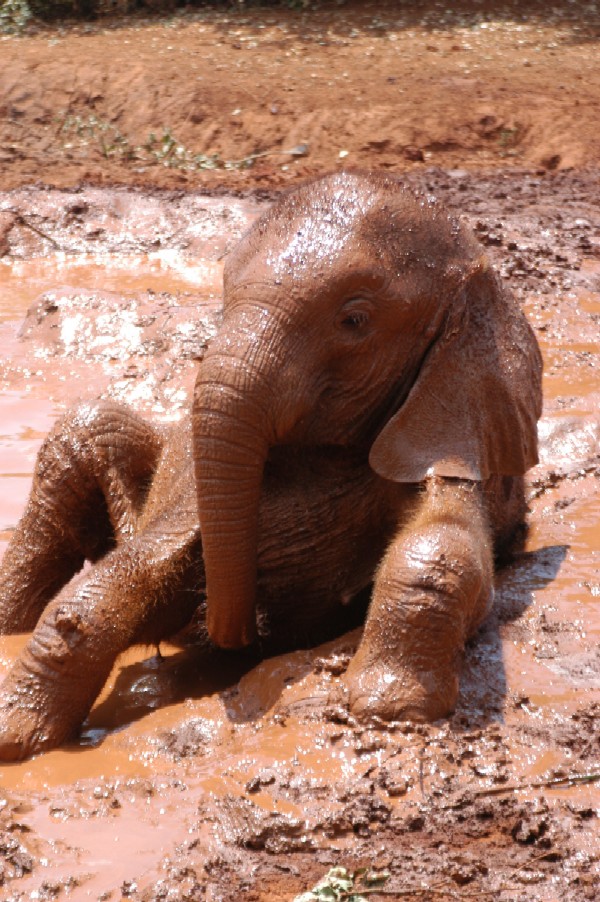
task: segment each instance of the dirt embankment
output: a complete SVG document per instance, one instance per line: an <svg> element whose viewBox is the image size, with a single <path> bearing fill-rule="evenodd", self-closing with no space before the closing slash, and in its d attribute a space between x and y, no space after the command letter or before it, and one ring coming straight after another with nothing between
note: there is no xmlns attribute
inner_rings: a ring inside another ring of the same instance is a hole
<svg viewBox="0 0 600 902"><path fill-rule="evenodd" d="M597 61L600 14L594 3L442 2L383 2L320 3L315 10L228 8L187 11L165 18L83 24L24 38L0 38L0 140L1 186L10 187L40 181L63 187L84 180L129 184L243 189L280 185L343 164L408 170L429 167L524 165L550 170L593 163L599 158L600 72Z"/></svg>

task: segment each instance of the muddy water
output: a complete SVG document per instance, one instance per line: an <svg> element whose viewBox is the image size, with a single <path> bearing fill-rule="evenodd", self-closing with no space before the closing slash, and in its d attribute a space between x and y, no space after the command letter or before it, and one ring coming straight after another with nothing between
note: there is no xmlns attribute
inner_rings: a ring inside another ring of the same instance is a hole
<svg viewBox="0 0 600 902"><path fill-rule="evenodd" d="M33 793L34 805L25 805L29 828L40 832L49 846L82 847L81 862L71 861L68 878L71 882L86 881L85 898L99 898L106 881L90 882L89 871L105 873L108 866L115 887L140 870L144 871L172 846L173 827L160 824L165 810L137 785L151 771L154 780L162 771L151 746L135 749L136 721L160 708L158 728L160 733L179 720L182 713L172 714L166 705L180 703L199 689L196 669L179 649L162 644L160 660L147 649L132 649L121 657L85 727L77 744L20 765L0 769L0 791ZM180 306L197 301L198 288L207 300L221 295L222 263L213 260L189 259L169 251L142 255L59 255L24 261L0 261L0 322L3 326L3 353L9 358L19 345L18 331L32 302L51 287L66 285L69 291L114 292L126 297L139 292L175 295ZM36 375L43 376L47 397L31 391L27 370L20 390L4 390L0 396L0 550L1 554L26 501L38 446L65 405L56 372L38 371ZM81 818L93 817L99 806L112 810L105 801L108 776L115 787L124 787L119 802L119 829L116 835L111 819L95 822L90 843L81 843ZM44 792L75 785L78 781L92 781L92 802L77 806L77 791L63 805L59 800L46 807ZM27 641L27 636L0 637L0 674L5 672ZM224 666L215 680L206 680L203 689L208 694L240 677L239 665L230 674ZM45 883L64 880L65 867L61 858L54 868L51 855L43 861ZM203 712L208 723L217 724L225 717L217 704ZM22 892L33 891L40 881L24 879ZM90 395L94 395L94 366L90 367ZM144 820L140 820L138 808L140 793L144 804ZM117 732L128 726L127 741Z"/></svg>
<svg viewBox="0 0 600 902"><path fill-rule="evenodd" d="M22 317L33 300L50 287L68 285L77 289L114 291L126 294L135 291L151 290L156 293L163 291L176 292L195 291L200 284L207 293L221 294L222 263L211 260L189 260L176 251L162 251L149 254L95 254L85 253L77 255L57 254L33 260L18 261L10 260L0 261L0 321L13 321Z"/></svg>
<svg viewBox="0 0 600 902"><path fill-rule="evenodd" d="M366 730L335 714L336 675L358 640L356 632L320 649L282 656L253 667L239 658L165 645L159 649L132 649L120 658L77 742L26 763L0 768L0 783L13 824L21 824L37 866L14 881L22 898L35 898L43 884L58 887L59 897L80 899L121 898L132 884L157 887L172 861L211 863L227 849L265 848L273 854L322 847L350 850L354 834L347 805L372 773L380 775L367 792L385 801L393 819L454 791L487 789L598 769L598 750L587 746L585 713L600 703L600 514L598 467L600 391L595 331L600 313L600 292L576 290L560 297L560 310L544 296L528 295L526 305L544 352L546 405L541 463L531 475L531 524L526 553L498 577L496 610L467 653L457 716L449 725L414 729ZM131 256L58 256L0 264L0 305L4 354L20 363L5 372L0 402L0 541L5 543L24 503L38 444L70 396L64 373L73 378L78 354L90 387L109 386L105 358L84 351L83 339L67 361L63 351L22 364L30 346L16 335L27 308L42 292L65 285L69 305L82 293L112 292L128 297L144 291L144 305L164 291L175 297L177 309L219 296L221 265L211 260L191 262L179 254ZM594 784L556 787L549 792L549 808L565 803L583 810L600 810L600 794ZM0 676L10 666L28 637L0 638ZM124 381L135 387L158 364L156 356ZM579 854L588 854L597 842L597 830L580 837ZM531 789L518 793L521 800L535 800L539 794ZM108 370L118 385L124 370ZM187 335L185 318L176 327Z"/></svg>
<svg viewBox="0 0 600 902"><path fill-rule="evenodd" d="M82 254L76 255L57 254L39 259L22 261L0 260L0 324L5 352L10 352L10 345L17 342L17 332L30 305L48 289L63 285L71 292L112 292L126 296L136 292L177 294L179 304L191 303L187 296L201 286L205 298L220 297L222 278L222 263L214 260L187 259L176 251L163 251L149 254ZM27 374L21 391L7 390L0 393L0 485L2 502L0 506L0 553L7 540L7 531L19 515L29 488L36 453L40 443L63 406L52 401L50 397L57 394L46 382L44 391L31 394L37 380L31 376L42 376L42 370ZM93 388L85 388L93 396Z"/></svg>

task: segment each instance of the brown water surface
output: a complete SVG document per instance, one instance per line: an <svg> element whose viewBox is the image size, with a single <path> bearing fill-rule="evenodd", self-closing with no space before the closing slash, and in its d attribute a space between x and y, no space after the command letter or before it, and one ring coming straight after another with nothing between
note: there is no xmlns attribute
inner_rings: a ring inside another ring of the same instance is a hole
<svg viewBox="0 0 600 902"><path fill-rule="evenodd" d="M137 291L170 292L189 292L201 285L206 293L220 296L222 284L222 262L210 260L187 259L178 252L166 250L147 254L53 254L39 258L20 261L8 259L0 260L0 322L20 319L34 300L47 289L62 285L68 285L76 289L111 291L126 294Z"/></svg>

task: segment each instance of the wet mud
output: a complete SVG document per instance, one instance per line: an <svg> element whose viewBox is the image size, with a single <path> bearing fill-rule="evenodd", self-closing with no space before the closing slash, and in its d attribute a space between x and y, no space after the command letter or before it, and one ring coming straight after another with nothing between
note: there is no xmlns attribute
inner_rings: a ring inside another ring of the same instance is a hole
<svg viewBox="0 0 600 902"><path fill-rule="evenodd" d="M360 637L355 628L331 642L259 662L190 645L132 649L121 657L76 743L24 763L0 768L0 894L4 899L291 900L335 865L390 871L385 890L391 898L537 900L595 899L600 891L600 358L597 342L600 313L600 213L597 181L591 174L428 169L405 176L415 188L439 196L466 217L525 308L541 342L545 364L541 462L529 475L530 529L525 550L498 575L494 611L466 651L458 710L448 721L425 726L356 724L335 701L335 687ZM149 416L165 422L183 415L197 362L218 324L221 260L226 250L267 201L95 188L67 191L26 189L0 194L0 214L13 216L0 269L0 552L25 503L36 450L57 414L76 399L101 396L124 399ZM26 637L0 639L0 672L16 657Z"/></svg>
<svg viewBox="0 0 600 902"><path fill-rule="evenodd" d="M335 702L335 685L358 641L359 630L346 630L333 642L258 662L189 645L131 649L120 658L76 743L25 763L0 768L0 898L8 900L196 900L289 902L335 866L389 871L382 898L437 900L496 898L504 902L596 899L600 892L600 377L600 217L598 173L598 9L594 3L395 2L365 0L300 9L205 8L86 23L0 39L0 555L25 503L37 448L58 414L76 400L99 396L123 399L159 422L176 419L185 412L197 362L219 322L221 258L276 189L342 164L390 169L465 215L530 316L543 350L545 364L541 462L529 476L530 528L525 551L498 575L494 611L466 651L459 704L452 719L429 726L355 724ZM19 636L0 638L0 678L26 640Z"/></svg>

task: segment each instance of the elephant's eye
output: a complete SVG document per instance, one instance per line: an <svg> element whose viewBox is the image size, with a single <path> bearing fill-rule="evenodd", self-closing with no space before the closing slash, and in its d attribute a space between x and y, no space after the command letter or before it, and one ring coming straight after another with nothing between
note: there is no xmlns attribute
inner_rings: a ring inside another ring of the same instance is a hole
<svg viewBox="0 0 600 902"><path fill-rule="evenodd" d="M356 311L345 315L342 320L342 325L352 328L356 328L361 326L368 322L368 315L362 311Z"/></svg>
<svg viewBox="0 0 600 902"><path fill-rule="evenodd" d="M362 331L370 322L372 310L372 306L369 301L364 298L354 298L345 303L340 312L339 323L345 330L356 332Z"/></svg>

